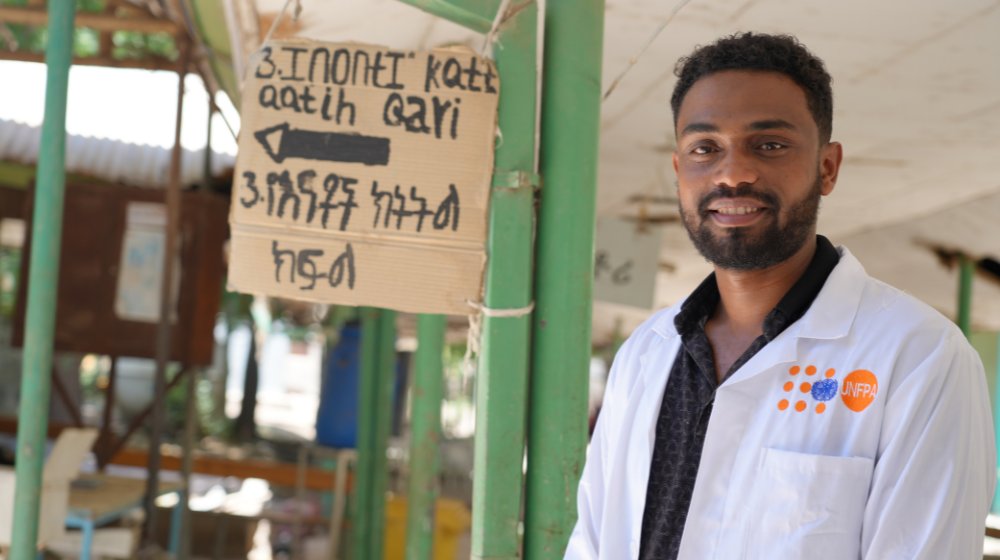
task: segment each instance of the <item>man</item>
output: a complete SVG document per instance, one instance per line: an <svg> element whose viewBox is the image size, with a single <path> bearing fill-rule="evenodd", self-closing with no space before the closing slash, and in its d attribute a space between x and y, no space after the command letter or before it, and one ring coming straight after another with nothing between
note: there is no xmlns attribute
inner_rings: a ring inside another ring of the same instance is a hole
<svg viewBox="0 0 1000 560"><path fill-rule="evenodd" d="M925 559L981 559L985 519L997 478L990 406L982 363L956 327L928 306L868 276L850 252L815 234L819 199L833 191L842 159L842 145L832 141L832 99L830 80L822 62L791 37L747 33L721 39L680 61L672 101L677 147L673 155L682 219L693 243L716 270L683 302L656 314L634 332L616 356L578 493L578 521L565 556L574 559Z"/></svg>

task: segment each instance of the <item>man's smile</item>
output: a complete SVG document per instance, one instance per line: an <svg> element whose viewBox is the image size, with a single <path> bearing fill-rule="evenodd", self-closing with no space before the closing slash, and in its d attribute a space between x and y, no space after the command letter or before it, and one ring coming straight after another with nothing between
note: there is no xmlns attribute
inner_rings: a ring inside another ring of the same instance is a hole
<svg viewBox="0 0 1000 560"><path fill-rule="evenodd" d="M768 207L760 201L746 198L717 198L708 205L706 212L708 218L718 225L725 227L745 227L756 223L767 211Z"/></svg>
<svg viewBox="0 0 1000 560"><path fill-rule="evenodd" d="M752 213L757 212L761 210L761 208L745 207L733 207L731 208L722 208L715 211L721 214L728 215L739 215Z"/></svg>

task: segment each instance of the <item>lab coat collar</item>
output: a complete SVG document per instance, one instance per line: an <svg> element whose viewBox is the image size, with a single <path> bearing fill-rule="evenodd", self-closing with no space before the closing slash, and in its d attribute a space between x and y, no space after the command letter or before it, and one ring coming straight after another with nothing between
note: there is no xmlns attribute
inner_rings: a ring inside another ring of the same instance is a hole
<svg viewBox="0 0 1000 560"><path fill-rule="evenodd" d="M860 263L844 246L838 247L841 258L805 315L786 329L789 338L800 338L826 340L838 339L848 335L859 308L867 275Z"/></svg>
<svg viewBox="0 0 1000 560"><path fill-rule="evenodd" d="M841 258L804 316L790 326L729 378L726 383L734 383L751 376L753 372L784 362L794 362L797 356L797 341L801 339L816 339L827 340L840 338L847 335L858 311L865 281L867 276L861 264L844 246L838 248ZM655 318L651 329L664 339L671 340L679 336L673 321L683 305L681 301Z"/></svg>

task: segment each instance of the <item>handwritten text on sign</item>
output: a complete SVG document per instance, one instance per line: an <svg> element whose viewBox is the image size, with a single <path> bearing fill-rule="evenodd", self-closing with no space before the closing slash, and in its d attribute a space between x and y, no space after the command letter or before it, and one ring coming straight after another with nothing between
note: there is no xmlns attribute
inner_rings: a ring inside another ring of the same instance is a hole
<svg viewBox="0 0 1000 560"><path fill-rule="evenodd" d="M236 290L333 303L379 306L414 312L467 313L466 300L479 301L485 255L486 217L492 168L499 80L494 66L466 49L416 52L350 44L293 41L270 42L261 52L244 87L243 119L231 214L233 236L229 282Z"/></svg>
<svg viewBox="0 0 1000 560"><path fill-rule="evenodd" d="M597 300L648 309L654 306L655 284L663 232L661 228L653 226L640 227L633 221L608 217L599 220L597 224L595 251L594 284L594 296Z"/></svg>

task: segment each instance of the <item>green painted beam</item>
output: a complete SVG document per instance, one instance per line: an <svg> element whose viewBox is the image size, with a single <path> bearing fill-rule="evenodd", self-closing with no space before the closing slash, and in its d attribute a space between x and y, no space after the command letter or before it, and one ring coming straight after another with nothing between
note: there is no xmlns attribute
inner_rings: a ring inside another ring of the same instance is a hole
<svg viewBox="0 0 1000 560"><path fill-rule="evenodd" d="M541 127L541 173L543 177L536 251L534 342L530 395L527 486L525 516L525 557L534 560L561 558L576 520L576 491L586 452L594 246L594 232L601 97L604 0L552 1L546 2L545 27L545 56Z"/></svg>
<svg viewBox="0 0 1000 560"><path fill-rule="evenodd" d="M216 0L184 0L185 12L190 15L190 21L205 48L204 56L215 79L219 85L228 95L236 107L240 107L241 99L239 86L240 78L234 71L232 59L233 47L230 40L229 30L226 23L225 10L223 3Z"/></svg>
<svg viewBox="0 0 1000 560"><path fill-rule="evenodd" d="M386 503L388 480L387 450L391 427L396 368L395 331L396 312L380 308L377 332L378 382L379 383L376 408L376 423L374 437L374 456L371 491L372 496L370 546L370 558L377 559L383 558Z"/></svg>
<svg viewBox="0 0 1000 560"><path fill-rule="evenodd" d="M967 256L962 255L959 260L959 280L957 310L957 324L964 334L969 338L971 331L971 313L972 291L972 283L976 265L975 261Z"/></svg>
<svg viewBox="0 0 1000 560"><path fill-rule="evenodd" d="M360 312L361 328L359 367L359 393L357 427L357 463L352 516L353 524L352 557L358 559L372 558L370 550L371 538L371 514L373 506L372 475L377 458L374 451L379 381L378 370L378 334L379 310L372 308L362 308Z"/></svg>
<svg viewBox="0 0 1000 560"><path fill-rule="evenodd" d="M407 517L406 560L428 560L432 558L434 540L435 508L438 491L438 476L440 468L441 410L443 395L443 357L446 320L444 315L419 315L417 327L418 345L414 360L414 379L412 388Z"/></svg>
<svg viewBox="0 0 1000 560"><path fill-rule="evenodd" d="M481 33L486 33L490 30L497 10L500 4L500 0L400 0L400 1L437 16Z"/></svg>
<svg viewBox="0 0 1000 560"><path fill-rule="evenodd" d="M537 75L536 71L538 7L532 0L515 6L509 18L499 31L493 50L500 78L500 92L498 126L503 138L496 147L495 178L491 196L488 238L488 265L485 277L485 307L496 310L526 309L532 302L532 280ZM476 382L476 420L472 542L472 558L493 560L521 558L521 537L519 529L522 508L523 470L531 325L530 313L514 317L484 316L480 359Z"/></svg>
<svg viewBox="0 0 1000 560"><path fill-rule="evenodd" d="M383 309L363 308L361 312L362 329L361 336L357 452L358 452L353 520L354 524L353 559L382 558L385 517L385 500L388 475L386 451L391 424L392 402L395 372L395 312Z"/></svg>
<svg viewBox="0 0 1000 560"><path fill-rule="evenodd" d="M38 179L33 209L32 236L20 402L18 417L15 507L9 558L13 560L31 560L37 557L36 541L38 536L43 468L51 389L51 375L65 186L65 128L69 70L72 58L75 0L48 0L49 21L46 54L47 74L44 117L38 165Z"/></svg>

